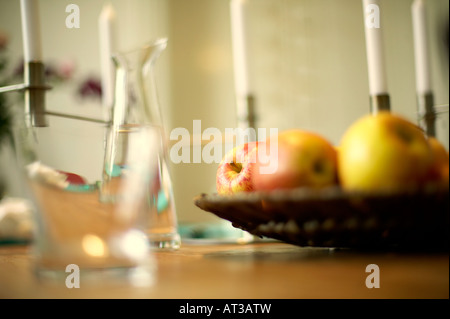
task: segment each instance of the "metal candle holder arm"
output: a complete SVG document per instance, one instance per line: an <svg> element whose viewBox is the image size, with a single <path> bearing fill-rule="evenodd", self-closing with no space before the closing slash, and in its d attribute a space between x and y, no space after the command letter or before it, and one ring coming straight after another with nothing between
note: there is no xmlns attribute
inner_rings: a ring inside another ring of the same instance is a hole
<svg viewBox="0 0 450 319"><path fill-rule="evenodd" d="M35 127L48 127L45 116L45 91L51 88L45 84L45 79L44 66L42 62L29 62L25 64L24 77L24 83L4 87L0 88L0 93L25 90L25 107L24 109L26 121Z"/></svg>
<svg viewBox="0 0 450 319"><path fill-rule="evenodd" d="M109 123L108 121L80 116L66 114L46 110L45 95L45 91L51 89L51 87L45 84L45 68L43 62L29 62L25 64L24 77L24 83L17 84L3 87L0 87L0 93L3 93L17 91L25 91L25 105L24 109L26 122L30 124L33 127L47 127L48 125L46 118L46 115L61 117L78 120L85 121L107 124Z"/></svg>

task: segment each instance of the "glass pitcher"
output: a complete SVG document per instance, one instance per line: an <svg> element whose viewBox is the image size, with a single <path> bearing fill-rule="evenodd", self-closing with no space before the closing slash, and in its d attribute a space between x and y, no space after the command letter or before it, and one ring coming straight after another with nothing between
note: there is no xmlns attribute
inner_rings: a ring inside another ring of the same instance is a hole
<svg viewBox="0 0 450 319"><path fill-rule="evenodd" d="M23 112L12 112L10 130L5 134L0 135L0 211L14 219L19 227L11 228L7 236L0 236L0 243L27 239L32 240L33 271L39 278L47 280L60 286L69 288L92 283L130 283L134 285L152 285L155 268L143 221L141 204L146 198L141 190L147 187L158 164L153 154L158 152L155 146L142 151L142 145L156 145L160 139L153 128L143 127L136 130L128 149L127 164L129 168L127 186L119 190L120 197L113 203L103 203L99 201L98 185L101 178L101 168L92 176L84 175L86 166L89 168L102 161L104 152L105 125L101 123L62 120L61 126L51 119L49 127L32 127L25 121ZM31 238L18 231L31 223L33 228ZM76 154L69 153L69 149L75 149ZM63 145L54 142L63 141ZM69 127L67 131L61 128Z"/></svg>
<svg viewBox="0 0 450 319"><path fill-rule="evenodd" d="M157 153L158 170L147 191L146 213L147 235L151 247L163 249L176 249L180 247L180 237L178 233L176 213L170 173L168 167L168 154L165 134L157 92L154 71L156 61L167 45L167 39L162 38L131 51L118 53L113 55L116 76L112 122L107 135L102 181L100 189L100 201L105 202L114 202L117 198L117 186L128 173L128 168L125 164L128 153L128 146L136 130L141 127L151 127L157 132L159 144L155 148ZM150 144L142 147L152 147Z"/></svg>

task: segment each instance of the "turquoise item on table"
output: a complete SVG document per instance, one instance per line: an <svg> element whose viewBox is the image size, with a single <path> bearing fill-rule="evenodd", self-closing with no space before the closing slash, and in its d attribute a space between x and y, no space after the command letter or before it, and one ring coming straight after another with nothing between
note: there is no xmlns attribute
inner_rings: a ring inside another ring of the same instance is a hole
<svg viewBox="0 0 450 319"><path fill-rule="evenodd" d="M123 168L124 167L114 164L111 172L108 172L109 176L114 177L119 177L121 174L121 172Z"/></svg>
<svg viewBox="0 0 450 319"><path fill-rule="evenodd" d="M65 189L66 191L77 192L90 192L94 191L98 188L97 184L85 184L81 185L73 184L69 184Z"/></svg>
<svg viewBox="0 0 450 319"><path fill-rule="evenodd" d="M120 165L114 164L111 170L110 171L106 170L107 175L113 177L119 177L121 175L122 169L126 168L125 167Z"/></svg>
<svg viewBox="0 0 450 319"><path fill-rule="evenodd" d="M164 191L161 189L158 194L157 201L157 212L160 213L167 209L169 202L168 204L168 199Z"/></svg>

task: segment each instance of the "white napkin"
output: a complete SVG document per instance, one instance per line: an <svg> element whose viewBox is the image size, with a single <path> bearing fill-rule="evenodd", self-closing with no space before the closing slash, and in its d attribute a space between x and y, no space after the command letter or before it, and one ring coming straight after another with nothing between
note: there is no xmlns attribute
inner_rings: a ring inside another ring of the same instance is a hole
<svg viewBox="0 0 450 319"><path fill-rule="evenodd" d="M31 240L33 233L32 206L28 201L20 198L5 198L0 201L0 241L7 240Z"/></svg>
<svg viewBox="0 0 450 319"><path fill-rule="evenodd" d="M55 186L59 188L63 189L67 188L70 184L67 180L67 176L65 174L58 172L58 171L39 162L34 162L28 165L27 168L29 176L32 179L43 182L47 184Z"/></svg>

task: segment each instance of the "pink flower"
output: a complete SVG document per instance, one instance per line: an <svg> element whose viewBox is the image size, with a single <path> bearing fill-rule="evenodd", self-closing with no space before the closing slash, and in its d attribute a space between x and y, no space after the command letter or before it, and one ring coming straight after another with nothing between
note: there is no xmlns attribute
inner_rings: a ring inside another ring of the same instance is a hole
<svg viewBox="0 0 450 319"><path fill-rule="evenodd" d="M61 61L58 66L56 71L58 75L61 79L66 80L71 79L76 68L76 65L74 61L70 59L66 59L66 60Z"/></svg>

